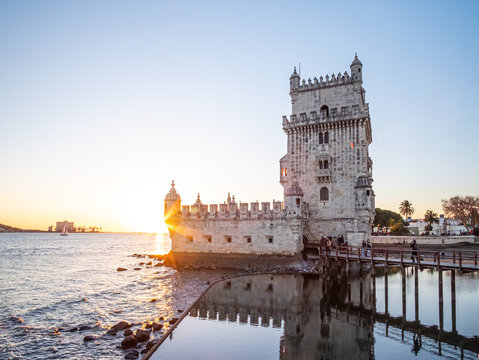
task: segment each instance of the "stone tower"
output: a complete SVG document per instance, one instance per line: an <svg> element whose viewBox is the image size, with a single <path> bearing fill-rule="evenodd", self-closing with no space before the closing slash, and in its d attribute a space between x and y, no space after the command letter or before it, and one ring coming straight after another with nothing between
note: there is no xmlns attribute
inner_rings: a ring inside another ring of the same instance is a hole
<svg viewBox="0 0 479 360"><path fill-rule="evenodd" d="M290 91L292 110L290 118L283 116L283 129L287 136L287 153L280 161L280 182L284 188L284 196L294 183L303 190L303 201L309 205L309 219L303 232L306 237L311 240L330 235L336 236L342 234L350 244L360 244L362 240L369 239L374 212L374 193L372 189L372 163L367 150L372 140L369 107L365 100L365 91L362 86L362 64L356 55L350 67L351 75L346 72L302 81L295 68L290 78Z"/></svg>

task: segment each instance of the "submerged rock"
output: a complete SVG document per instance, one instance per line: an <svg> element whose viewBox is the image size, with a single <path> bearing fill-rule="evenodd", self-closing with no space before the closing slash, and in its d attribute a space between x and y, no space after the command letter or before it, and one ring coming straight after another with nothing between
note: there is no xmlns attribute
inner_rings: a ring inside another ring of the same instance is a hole
<svg viewBox="0 0 479 360"><path fill-rule="evenodd" d="M162 329L163 327L163 325L159 323L153 323L153 329L154 331L158 331Z"/></svg>
<svg viewBox="0 0 479 360"><path fill-rule="evenodd" d="M116 271L125 271L128 269L120 267L116 269L118 270Z"/></svg>
<svg viewBox="0 0 479 360"><path fill-rule="evenodd" d="M171 325L175 324L178 320L178 318L174 317L169 320L169 324Z"/></svg>
<svg viewBox="0 0 479 360"><path fill-rule="evenodd" d="M139 352L136 350L129 350L125 355L125 359L137 359L139 356Z"/></svg>
<svg viewBox="0 0 479 360"><path fill-rule="evenodd" d="M148 341L147 345L146 343L146 348L145 350L149 351L157 342L159 340L154 340L156 339Z"/></svg>
<svg viewBox="0 0 479 360"><path fill-rule="evenodd" d="M125 349L131 348L136 346L138 342L136 338L132 335L130 335L125 338L125 339L122 340L121 345L122 348Z"/></svg>
<svg viewBox="0 0 479 360"><path fill-rule="evenodd" d="M98 336L92 335L86 335L83 340L85 342L96 340L98 339Z"/></svg>
<svg viewBox="0 0 479 360"><path fill-rule="evenodd" d="M126 329L123 334L125 337L133 334L133 331L130 329Z"/></svg>
<svg viewBox="0 0 479 360"><path fill-rule="evenodd" d="M78 326L78 331L82 331L91 329L92 327L88 325L83 325L79 327Z"/></svg>
<svg viewBox="0 0 479 360"><path fill-rule="evenodd" d="M107 334L109 334L116 335L117 331L118 331L130 328L131 326L131 324L125 321L120 321L120 322L110 328L107 332Z"/></svg>
<svg viewBox="0 0 479 360"><path fill-rule="evenodd" d="M154 298L149 301L151 302L155 302L158 300Z"/></svg>
<svg viewBox="0 0 479 360"><path fill-rule="evenodd" d="M132 270L135 270L137 271L140 270L142 269L137 267Z"/></svg>

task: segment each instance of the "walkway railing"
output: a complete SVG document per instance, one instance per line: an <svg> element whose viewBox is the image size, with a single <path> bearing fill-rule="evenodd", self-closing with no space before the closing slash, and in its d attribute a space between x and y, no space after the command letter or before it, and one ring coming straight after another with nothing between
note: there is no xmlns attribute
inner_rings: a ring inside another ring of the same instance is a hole
<svg viewBox="0 0 479 360"><path fill-rule="evenodd" d="M446 270L473 271L479 271L477 251L463 250L427 249L414 251L410 249L398 248L369 248L350 246L343 246L332 248L316 246L309 244L308 247L317 247L320 256L325 258L339 260L341 259L347 262L356 261L362 263L370 263L374 265L378 264L387 266L389 265L412 266L416 265L427 268L434 268Z"/></svg>

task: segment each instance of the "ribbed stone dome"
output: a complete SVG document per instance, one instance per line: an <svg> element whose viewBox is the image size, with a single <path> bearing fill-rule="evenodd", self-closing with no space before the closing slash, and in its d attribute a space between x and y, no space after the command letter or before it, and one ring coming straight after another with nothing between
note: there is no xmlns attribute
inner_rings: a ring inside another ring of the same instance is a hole
<svg viewBox="0 0 479 360"><path fill-rule="evenodd" d="M298 181L292 181L292 182L291 186L287 189L285 195L288 196L303 196L304 194L302 189L299 185Z"/></svg>
<svg viewBox="0 0 479 360"><path fill-rule="evenodd" d="M361 65L362 67L362 64L360 60L358 58L356 53L355 56L355 57L351 65L352 66L357 65Z"/></svg>
<svg viewBox="0 0 479 360"><path fill-rule="evenodd" d="M170 190L165 197L165 201L172 201L181 200L181 199L180 195L176 192L174 181L172 181L171 188Z"/></svg>

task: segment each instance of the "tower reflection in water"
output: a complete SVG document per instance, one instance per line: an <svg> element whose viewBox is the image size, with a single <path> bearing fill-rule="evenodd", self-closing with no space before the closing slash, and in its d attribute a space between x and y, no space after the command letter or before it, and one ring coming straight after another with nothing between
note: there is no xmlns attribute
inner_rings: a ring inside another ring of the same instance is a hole
<svg viewBox="0 0 479 360"><path fill-rule="evenodd" d="M156 359L306 359L374 359L372 316L361 315L371 313L372 305L371 291L363 291L371 288L371 278L368 274L359 278L329 276L281 275L258 275L234 278L214 284L195 305L174 331L169 338L165 340L151 358ZM351 311L358 308L365 311Z"/></svg>

